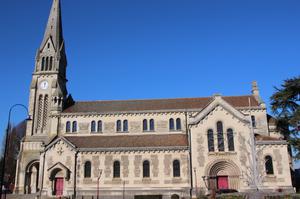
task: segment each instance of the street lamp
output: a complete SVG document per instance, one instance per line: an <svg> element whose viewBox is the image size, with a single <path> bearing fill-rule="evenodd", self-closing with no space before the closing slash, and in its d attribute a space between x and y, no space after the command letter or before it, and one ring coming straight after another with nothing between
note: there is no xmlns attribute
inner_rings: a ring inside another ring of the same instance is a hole
<svg viewBox="0 0 300 199"><path fill-rule="evenodd" d="M99 169L99 172L97 180L97 199L99 199L99 186L100 180L102 173L102 169Z"/></svg>
<svg viewBox="0 0 300 199"><path fill-rule="evenodd" d="M25 105L21 104L15 104L9 109L8 120L6 132L5 142L3 158L3 162L1 176L1 180L0 195L0 199L2 199L2 194L4 182L5 168L6 157L8 142L8 137L10 129L10 123L11 113L14 108L18 106L23 107L25 109L28 116L27 121L31 120L28 110L28 109Z"/></svg>

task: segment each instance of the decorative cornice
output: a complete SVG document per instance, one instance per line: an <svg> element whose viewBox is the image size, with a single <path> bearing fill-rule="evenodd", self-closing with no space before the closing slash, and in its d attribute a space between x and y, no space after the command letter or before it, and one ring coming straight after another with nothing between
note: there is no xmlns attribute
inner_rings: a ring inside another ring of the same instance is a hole
<svg viewBox="0 0 300 199"><path fill-rule="evenodd" d="M267 140L269 141L256 141L256 145L288 145L288 142L285 140L271 140L273 141Z"/></svg>
<svg viewBox="0 0 300 199"><path fill-rule="evenodd" d="M127 151L133 152L142 151L186 151L188 150L188 146L184 147L180 146L176 147L129 147L111 148L78 148L78 151L83 152L110 152Z"/></svg>

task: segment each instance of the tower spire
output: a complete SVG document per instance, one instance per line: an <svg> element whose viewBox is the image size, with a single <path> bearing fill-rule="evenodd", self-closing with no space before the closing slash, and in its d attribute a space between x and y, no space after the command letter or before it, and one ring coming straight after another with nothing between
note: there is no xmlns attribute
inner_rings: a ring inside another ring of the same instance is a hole
<svg viewBox="0 0 300 199"><path fill-rule="evenodd" d="M60 0L53 0L52 6L49 17L43 40L40 47L40 50L43 49L43 48L50 37L52 41L56 51L59 51L62 46L64 41L63 38L62 24L61 15L61 11Z"/></svg>

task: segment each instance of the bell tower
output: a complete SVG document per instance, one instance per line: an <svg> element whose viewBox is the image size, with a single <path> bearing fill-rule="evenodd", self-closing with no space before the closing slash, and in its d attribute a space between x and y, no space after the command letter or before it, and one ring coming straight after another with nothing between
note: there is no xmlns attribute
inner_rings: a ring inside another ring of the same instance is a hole
<svg viewBox="0 0 300 199"><path fill-rule="evenodd" d="M44 137L49 137L51 133L53 134L55 130L51 127L54 121L49 116L60 113L64 108L67 96L66 81L67 83L66 74L67 60L66 58L62 27L60 0L53 0L52 6L43 39L41 44L37 51L35 61L35 65L30 88L29 111L33 120L27 126L27 136Z"/></svg>

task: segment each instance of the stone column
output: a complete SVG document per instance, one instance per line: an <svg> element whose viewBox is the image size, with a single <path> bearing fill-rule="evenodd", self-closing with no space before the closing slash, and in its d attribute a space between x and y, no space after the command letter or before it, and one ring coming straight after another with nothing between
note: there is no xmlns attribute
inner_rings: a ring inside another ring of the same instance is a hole
<svg viewBox="0 0 300 199"><path fill-rule="evenodd" d="M38 191L36 190L37 184L37 170L35 166L33 166L31 172L32 170L31 174L30 179L31 177L31 181L30 185L31 189L31 193L35 193Z"/></svg>

